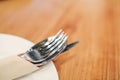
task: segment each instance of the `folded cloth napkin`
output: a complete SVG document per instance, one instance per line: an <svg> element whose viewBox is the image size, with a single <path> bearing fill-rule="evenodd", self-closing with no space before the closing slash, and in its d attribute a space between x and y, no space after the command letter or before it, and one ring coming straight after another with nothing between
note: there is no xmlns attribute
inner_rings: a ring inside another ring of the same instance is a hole
<svg viewBox="0 0 120 80"><path fill-rule="evenodd" d="M14 56L9 57L2 59L0 59L0 80L13 80L26 75L31 73L39 69L39 67L38 67L26 60L21 58L22 57L20 57L16 55Z"/></svg>

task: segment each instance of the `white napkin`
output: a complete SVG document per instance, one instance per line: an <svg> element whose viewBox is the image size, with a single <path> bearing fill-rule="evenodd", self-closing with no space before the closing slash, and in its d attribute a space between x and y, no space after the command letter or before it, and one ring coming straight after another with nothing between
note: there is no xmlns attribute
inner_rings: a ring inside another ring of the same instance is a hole
<svg viewBox="0 0 120 80"><path fill-rule="evenodd" d="M24 59L20 58L19 56L15 55L16 56L12 56L4 59L0 59L0 80L11 80L24 76L33 72L39 69L38 67Z"/></svg>

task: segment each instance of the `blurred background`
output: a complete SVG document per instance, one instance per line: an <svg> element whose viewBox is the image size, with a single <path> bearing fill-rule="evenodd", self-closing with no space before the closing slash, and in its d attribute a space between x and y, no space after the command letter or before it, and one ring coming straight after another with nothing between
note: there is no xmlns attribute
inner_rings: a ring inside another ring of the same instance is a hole
<svg viewBox="0 0 120 80"><path fill-rule="evenodd" d="M63 29L69 36L68 44L69 43L77 40L81 41L80 42L76 47L62 55L59 56L58 59L54 60L58 73L60 80L119 80L120 78L120 1L118 0L0 0L0 33L16 35L24 38L36 43L43 39L56 33L59 29Z"/></svg>

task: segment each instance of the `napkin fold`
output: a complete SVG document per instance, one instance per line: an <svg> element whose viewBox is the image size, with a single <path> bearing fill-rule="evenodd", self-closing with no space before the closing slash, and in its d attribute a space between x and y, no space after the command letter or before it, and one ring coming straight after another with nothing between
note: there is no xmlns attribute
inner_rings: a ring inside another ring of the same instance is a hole
<svg viewBox="0 0 120 80"><path fill-rule="evenodd" d="M39 69L39 67L37 67L37 66L22 58L16 55L13 56L12 56L2 59L0 59L0 80L13 80L18 78L29 74Z"/></svg>

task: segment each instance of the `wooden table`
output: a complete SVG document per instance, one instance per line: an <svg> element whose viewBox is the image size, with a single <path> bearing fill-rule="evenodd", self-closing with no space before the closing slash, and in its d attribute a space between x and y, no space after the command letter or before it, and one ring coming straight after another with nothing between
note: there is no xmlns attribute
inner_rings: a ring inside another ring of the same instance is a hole
<svg viewBox="0 0 120 80"><path fill-rule="evenodd" d="M120 80L120 1L116 0L3 0L1 1L0 2L0 33L5 33L19 36L27 39L35 43L56 33L59 29L63 29L69 36L69 40L68 43L78 40L81 42L75 47L61 55L55 60L54 60L59 76L60 80Z"/></svg>

